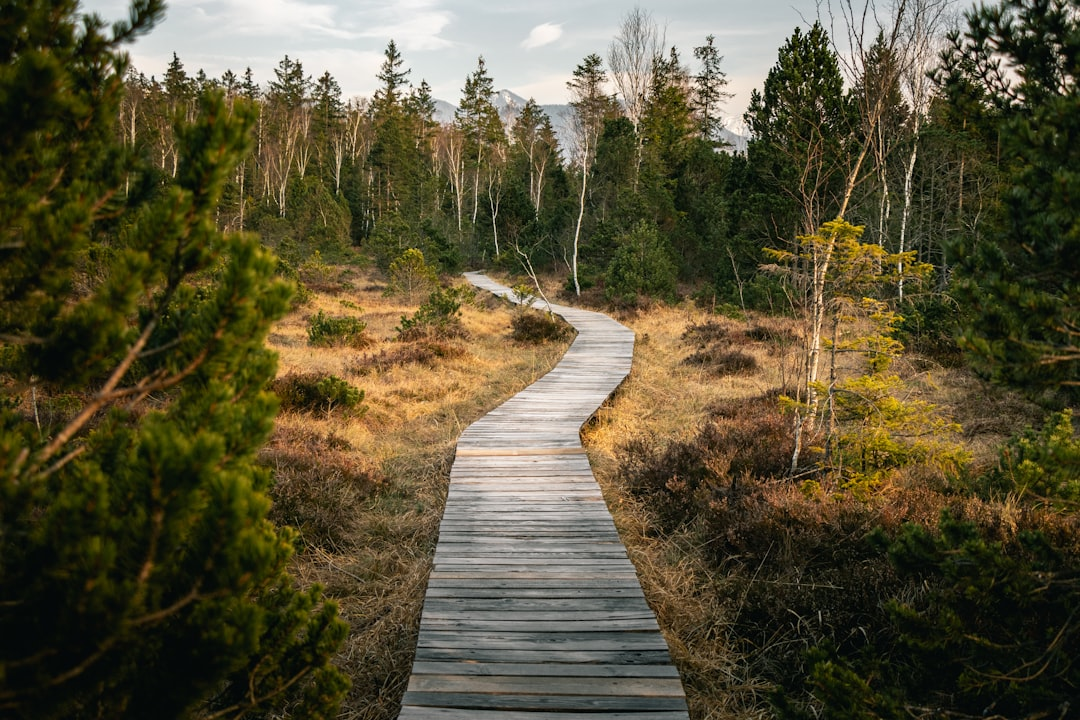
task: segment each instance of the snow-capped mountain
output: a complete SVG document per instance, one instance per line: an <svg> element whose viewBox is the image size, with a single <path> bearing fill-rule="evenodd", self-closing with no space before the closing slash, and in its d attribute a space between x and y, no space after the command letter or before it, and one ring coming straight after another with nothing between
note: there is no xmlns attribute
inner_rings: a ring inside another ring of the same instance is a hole
<svg viewBox="0 0 1080 720"><path fill-rule="evenodd" d="M548 115L560 145L564 150L569 147L570 137L570 117L571 109L568 104L549 104L539 106ZM525 106L527 100L509 90L503 89L495 93L492 102L504 123L509 124ZM457 107L451 103L441 100L436 100L435 119L442 123L453 123ZM730 144L732 152L741 153L746 151L747 140L745 136L724 128L721 132L721 138Z"/></svg>

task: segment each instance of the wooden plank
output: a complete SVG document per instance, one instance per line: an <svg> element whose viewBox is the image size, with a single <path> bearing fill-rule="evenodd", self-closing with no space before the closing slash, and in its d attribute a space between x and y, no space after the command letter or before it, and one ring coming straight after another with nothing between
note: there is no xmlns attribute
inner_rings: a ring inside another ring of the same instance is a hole
<svg viewBox="0 0 1080 720"><path fill-rule="evenodd" d="M448 612L452 611L485 612L511 612L520 613L537 611L546 612L634 612L651 613L650 607L642 599L632 595L617 597L588 597L567 598L549 597L533 598L513 597L493 598L429 597L424 603L424 612Z"/></svg>
<svg viewBox="0 0 1080 720"><path fill-rule="evenodd" d="M516 675L475 675L419 674L413 675L408 686L409 692L520 694L554 694L572 696L610 696L683 697L683 691L680 678L606 677L575 677L549 676L541 674L528 676Z"/></svg>
<svg viewBox="0 0 1080 720"><path fill-rule="evenodd" d="M517 695L505 694L416 692L406 691L403 705L468 708L495 710L577 710L597 713L608 711L632 712L661 710L666 711L685 710L686 704L684 697L623 696L619 697L550 694L546 695L537 694Z"/></svg>
<svg viewBox="0 0 1080 720"><path fill-rule="evenodd" d="M578 447L500 447L496 448L462 448L457 451L457 457L497 457L531 455L564 455L585 454L585 449Z"/></svg>
<svg viewBox="0 0 1080 720"><path fill-rule="evenodd" d="M426 661L449 661L515 663L551 663L555 661L550 650L544 649L468 648L418 647L416 653L417 660ZM575 650L563 649L558 654L558 662L566 664L578 663L583 664L653 665L670 663L670 657L666 648L662 650L621 650L587 649Z"/></svg>
<svg viewBox="0 0 1080 720"><path fill-rule="evenodd" d="M674 711L622 712L606 712L601 715L586 712L481 710L474 708L442 708L415 706L410 706L402 709L399 720L596 720L600 717L604 720L686 720L687 714L685 710Z"/></svg>
<svg viewBox="0 0 1080 720"><path fill-rule="evenodd" d="M413 671L399 718L406 720L688 720L682 685L600 491L578 436L581 427L630 372L634 333L602 315L578 309L553 306L579 333L557 368L465 430L460 436L423 610ZM473 283L505 297L510 291L482 276L469 275Z"/></svg>
<svg viewBox="0 0 1080 720"><path fill-rule="evenodd" d="M479 675L510 676L514 675L570 677L639 677L678 678L678 674L674 667L668 664L660 665L607 665L536 663L478 663L421 661L413 665L413 674L460 675Z"/></svg>

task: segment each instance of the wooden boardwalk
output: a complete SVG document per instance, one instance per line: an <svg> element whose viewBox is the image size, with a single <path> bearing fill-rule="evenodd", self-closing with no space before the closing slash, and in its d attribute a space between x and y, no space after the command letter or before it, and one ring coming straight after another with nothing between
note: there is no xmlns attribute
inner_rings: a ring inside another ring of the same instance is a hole
<svg viewBox="0 0 1080 720"><path fill-rule="evenodd" d="M580 333L560 363L544 377L466 429L459 441L438 543L423 609L416 656L399 720L564 720L581 719L688 720L684 691L662 636L604 502L579 439L580 428L629 373L635 336L630 330L602 314L557 305L551 307ZM479 287L507 297L511 291L481 275L466 274Z"/></svg>

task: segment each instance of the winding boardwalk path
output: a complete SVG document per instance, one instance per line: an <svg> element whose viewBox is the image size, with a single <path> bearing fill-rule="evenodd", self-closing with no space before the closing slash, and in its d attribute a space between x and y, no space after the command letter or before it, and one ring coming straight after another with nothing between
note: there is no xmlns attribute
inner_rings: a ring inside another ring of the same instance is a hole
<svg viewBox="0 0 1080 720"><path fill-rule="evenodd" d="M466 429L458 443L446 505L424 605L415 661L399 719L404 720L688 720L685 696L665 643L606 507L579 439L580 428L630 372L634 333L603 314L562 306L551 307L578 330L577 338L559 364L544 377ZM506 297L511 291L480 274L465 274L478 287Z"/></svg>

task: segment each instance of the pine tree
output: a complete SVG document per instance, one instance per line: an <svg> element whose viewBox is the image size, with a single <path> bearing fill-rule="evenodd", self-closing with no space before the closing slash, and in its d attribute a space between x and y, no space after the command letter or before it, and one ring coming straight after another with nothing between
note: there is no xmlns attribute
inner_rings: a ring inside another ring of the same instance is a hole
<svg viewBox="0 0 1080 720"><path fill-rule="evenodd" d="M769 218L767 224L779 228L780 237L789 239L796 233L811 235L823 222L837 217L842 191L843 142L850 129L850 108L845 98L838 60L830 46L828 34L818 22L806 33L797 28L779 52L776 65L770 70L761 92L754 90L744 119L753 135L748 148L748 158L768 184L767 190L785 198L790 208L783 216Z"/></svg>
<svg viewBox="0 0 1080 720"><path fill-rule="evenodd" d="M95 15L81 21L75 0L30 0L6 5L0 29L0 279L0 654L0 715L30 718L233 716L298 703L297 716L330 718L348 683L328 662L347 629L316 589L298 592L286 572L294 536L266 520L268 474L255 464L255 452L270 432L276 401L264 388L275 372L275 358L263 345L269 324L286 310L290 289L274 277L276 262L252 236L219 233L213 221L221 193L240 155L248 150L255 109L239 102L229 114L220 93L202 97L195 123L178 125L179 160L174 184L122 194L126 172L153 178L117 142L116 123L127 62L119 47L150 28L163 12L157 0L134 3L130 19L107 28Z"/></svg>
<svg viewBox="0 0 1080 720"><path fill-rule="evenodd" d="M961 338L981 371L997 380L1034 389L1062 389L1072 399L1080 392L1080 238L1080 111L1080 24L1075 3L1068 0L1004 0L999 4L970 12L966 33L953 35L939 77L951 105L971 112L976 123L989 123L993 129L987 137L1003 171L1002 212L987 233L960 238L952 252L957 262L956 294L971 307L971 322Z"/></svg>
<svg viewBox="0 0 1080 720"><path fill-rule="evenodd" d="M420 154L417 150L416 133L408 107L409 99L407 79L411 71L403 67L404 61L392 39L384 52L384 61L377 76L382 84L374 95L371 112L374 135L368 160L374 182L370 185L368 201L370 213L374 222L373 236L384 237L388 234L399 237L401 233L394 229L400 224L411 237L411 226L421 213L421 177ZM396 240L393 248L385 253L381 246L375 251L383 267L405 248L398 248ZM409 248L416 243L411 238L404 246Z"/></svg>
<svg viewBox="0 0 1080 720"><path fill-rule="evenodd" d="M479 57L476 70L466 78L458 110L455 114L455 123L462 133L465 141L464 153L471 171L472 193L472 224L476 224L480 205L479 198L482 182L482 174L486 172L491 162L499 157L499 149L505 145L505 134L502 123L492 101L494 94L494 83L487 70L484 58Z"/></svg>
<svg viewBox="0 0 1080 720"><path fill-rule="evenodd" d="M694 55L701 63L701 72L694 76L694 94L693 103L701 137L710 142L720 143L720 131L723 127L723 119L720 114L720 109L724 101L731 98L731 94L724 89L729 84L726 75L719 67L723 59L715 45L715 36L711 34L706 37L706 45L694 47Z"/></svg>

